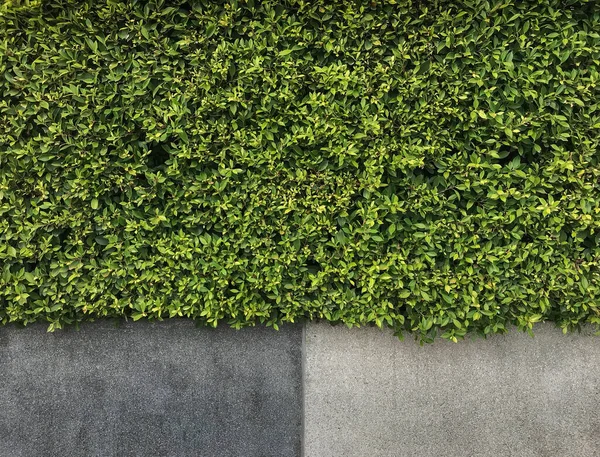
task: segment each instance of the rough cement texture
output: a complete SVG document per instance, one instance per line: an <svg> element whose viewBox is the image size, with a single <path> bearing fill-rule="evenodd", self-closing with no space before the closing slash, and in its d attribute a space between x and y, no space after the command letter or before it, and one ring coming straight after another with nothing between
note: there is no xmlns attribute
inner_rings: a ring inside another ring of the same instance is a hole
<svg viewBox="0 0 600 457"><path fill-rule="evenodd" d="M23 329L0 326L0 457L62 457L159 456L163 457L228 456L299 456L301 440L301 327L284 327L278 332L263 327L240 330L195 328L192 322L185 320L166 320L158 323L139 322L123 324L119 329L110 321L83 324L79 332L72 329L46 334L46 325L33 325Z"/></svg>
<svg viewBox="0 0 600 457"><path fill-rule="evenodd" d="M504 457L600 457L600 337L578 334L564 335L551 325L535 326L535 338L514 330L507 335L461 342L456 344L439 340L432 345L421 347L411 339L401 342L390 333L374 328L348 329L342 326L332 327L328 324L310 324L306 331L305 392L305 457L365 456L424 457Z"/></svg>

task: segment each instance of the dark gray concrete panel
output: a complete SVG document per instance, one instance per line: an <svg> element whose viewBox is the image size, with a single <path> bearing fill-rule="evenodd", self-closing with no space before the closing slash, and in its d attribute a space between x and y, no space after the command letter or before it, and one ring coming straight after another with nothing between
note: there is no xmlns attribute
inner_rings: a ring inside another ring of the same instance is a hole
<svg viewBox="0 0 600 457"><path fill-rule="evenodd" d="M215 329L197 328L188 320L167 320L159 323L130 322L118 328L108 321L84 324L79 332L72 329L46 334L46 326L34 325L23 329L0 327L0 457L153 456L169 457L212 456L299 456L301 437L301 326L284 327L278 332L263 327L236 331L226 327Z"/></svg>
<svg viewBox="0 0 600 457"><path fill-rule="evenodd" d="M432 345L421 347L412 340L401 342L388 332L372 328L353 329L325 324L307 326L305 377L305 457L362 457L366 456L389 457L596 457L600 456L600 338L587 334L564 334L550 325L537 326L535 339L515 330L506 335L454 344L440 340Z"/></svg>

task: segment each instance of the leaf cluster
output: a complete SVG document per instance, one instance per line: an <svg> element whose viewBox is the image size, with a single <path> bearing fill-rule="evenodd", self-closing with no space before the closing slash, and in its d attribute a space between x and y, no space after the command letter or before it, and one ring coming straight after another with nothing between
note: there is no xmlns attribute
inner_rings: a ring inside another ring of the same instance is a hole
<svg viewBox="0 0 600 457"><path fill-rule="evenodd" d="M300 319L321 319L353 325L385 325L428 342L438 335L456 342L470 331L484 335L505 331L510 324L530 330L534 323L550 319L566 331L585 323L600 324L600 71L600 10L594 0L338 1L278 0L182 1L55 0L30 8L7 8L0 20L0 323L46 321L51 329L103 317L162 319L181 315L215 327L221 321L237 328L258 323L274 326Z"/></svg>

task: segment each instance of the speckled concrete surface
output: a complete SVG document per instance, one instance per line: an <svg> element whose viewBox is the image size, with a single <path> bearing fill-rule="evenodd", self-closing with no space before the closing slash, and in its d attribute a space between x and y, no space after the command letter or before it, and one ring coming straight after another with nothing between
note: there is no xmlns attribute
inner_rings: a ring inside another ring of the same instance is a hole
<svg viewBox="0 0 600 457"><path fill-rule="evenodd" d="M169 457L214 456L299 456L301 440L301 326L284 327L278 332L262 328L240 330L195 328L189 320L166 320L156 324L140 321L116 327L109 321L84 324L79 332L71 330L46 333L46 326L35 325L22 330L11 327L0 327L0 457L153 456Z"/></svg>
<svg viewBox="0 0 600 457"><path fill-rule="evenodd" d="M312 457L392 457L504 457L600 457L600 337L579 334L565 335L551 325L539 325L534 338L515 330L506 335L454 344L440 340L422 348L411 339L401 342L387 332L372 328L351 329L325 324L310 324L306 332L305 393L305 457Z"/></svg>

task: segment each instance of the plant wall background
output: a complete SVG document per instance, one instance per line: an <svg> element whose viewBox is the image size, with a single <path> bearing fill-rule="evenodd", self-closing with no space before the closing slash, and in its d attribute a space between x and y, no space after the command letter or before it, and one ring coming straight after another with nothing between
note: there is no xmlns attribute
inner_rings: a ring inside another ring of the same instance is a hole
<svg viewBox="0 0 600 457"><path fill-rule="evenodd" d="M351 325L375 323L431 341L436 334L455 341L470 331L486 334L504 331L510 323L528 329L536 322L550 319L566 330L587 322L599 324L600 134L600 9L595 1L299 1L96 1L6 2L0 24L0 322L48 321L49 330L104 316L140 318L190 317L210 326L222 322L238 327L260 323L272 326L303 318L322 318Z"/></svg>

